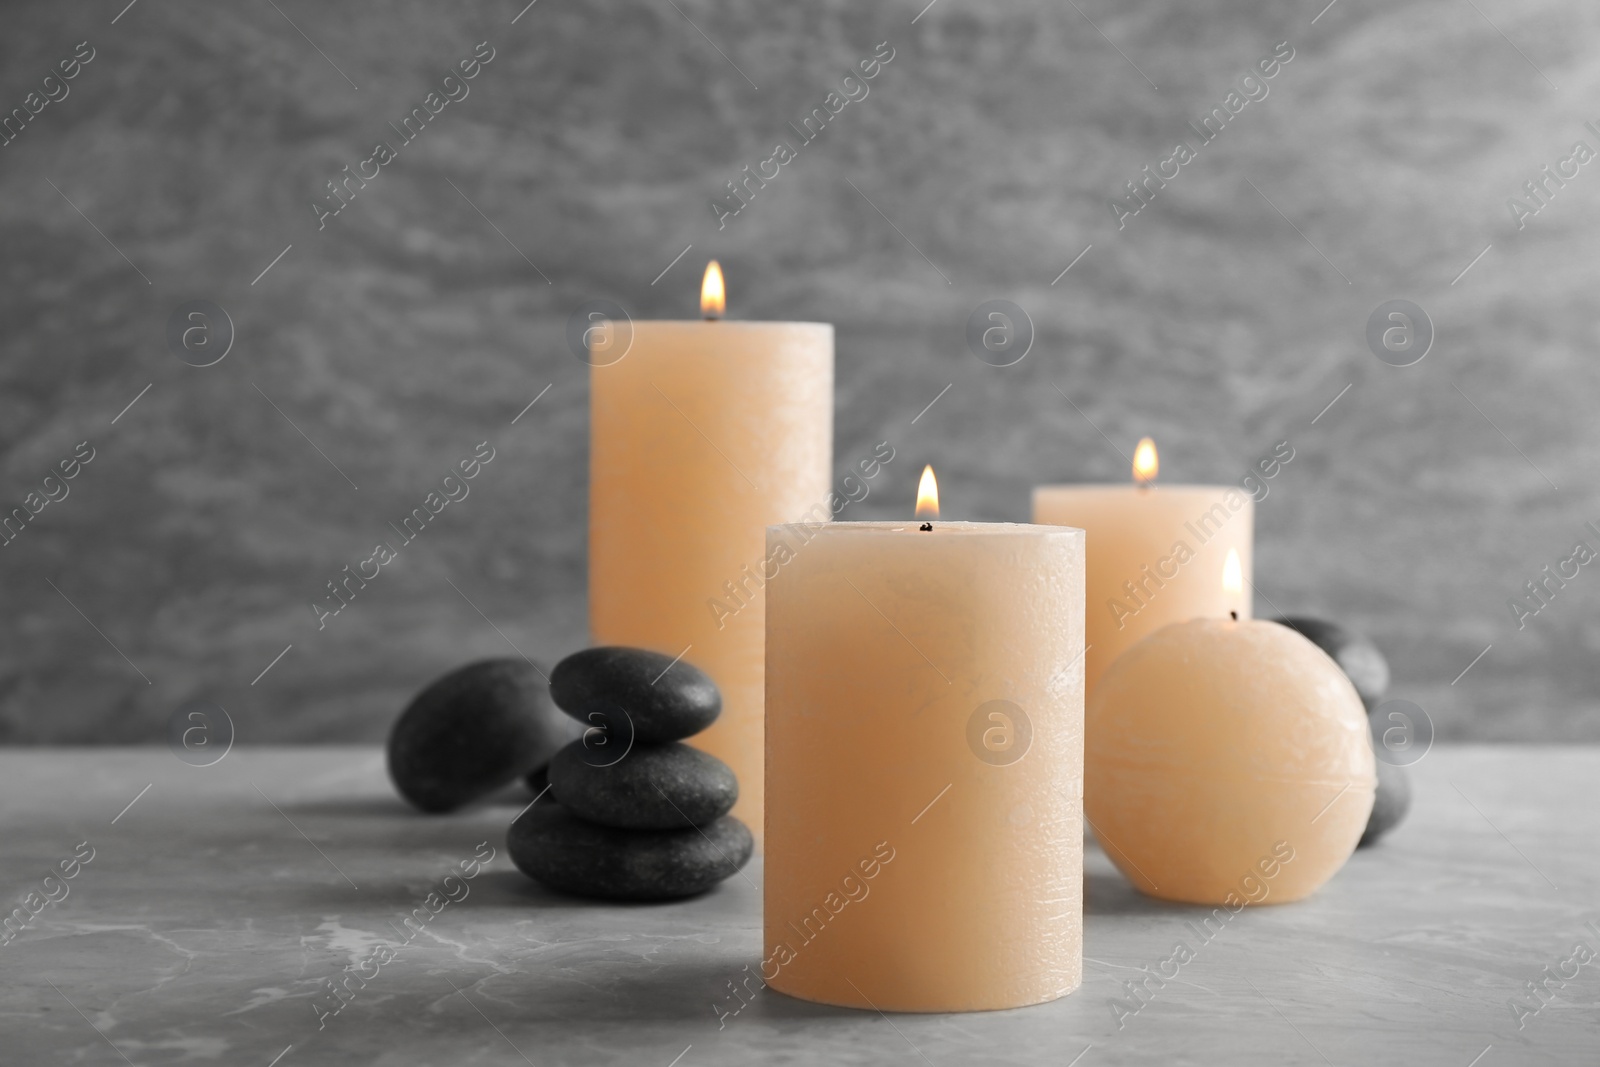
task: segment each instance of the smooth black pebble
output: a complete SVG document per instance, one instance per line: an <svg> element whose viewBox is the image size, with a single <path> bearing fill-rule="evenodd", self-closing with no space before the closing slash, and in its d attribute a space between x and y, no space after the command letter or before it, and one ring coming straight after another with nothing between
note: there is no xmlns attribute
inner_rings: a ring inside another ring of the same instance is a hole
<svg viewBox="0 0 1600 1067"><path fill-rule="evenodd" d="M626 830L602 826L579 819L560 806L543 801L530 807L508 828L507 847L513 861L522 872L550 889L581 897L629 901L655 901L676 899L703 893L738 871L753 854L753 838L745 824L728 815L700 828L658 831Z"/></svg>
<svg viewBox="0 0 1600 1067"><path fill-rule="evenodd" d="M523 660L506 658L479 661L448 673L421 690L396 721L387 740L388 773L402 797L424 812L448 812L506 785L544 763L582 731L554 709L548 697L547 686L535 668Z"/></svg>
<svg viewBox="0 0 1600 1067"><path fill-rule="evenodd" d="M1273 620L1297 631L1317 645L1337 663L1353 683L1369 714L1381 700L1390 683L1390 671L1386 658L1369 639L1337 623L1309 617L1285 617Z"/></svg>
<svg viewBox="0 0 1600 1067"><path fill-rule="evenodd" d="M1412 802L1412 792L1409 774L1405 768L1387 763L1380 759L1377 763L1377 786L1373 808L1366 828L1358 844L1358 848L1370 846L1400 823L1408 812Z"/></svg>
<svg viewBox="0 0 1600 1067"><path fill-rule="evenodd" d="M630 829L682 829L711 822L728 813L738 799L739 787L733 771L721 759L684 744L636 745L613 764L605 749L594 750L581 740L564 747L549 764L549 780L555 800L581 818L608 826Z"/></svg>
<svg viewBox="0 0 1600 1067"><path fill-rule="evenodd" d="M597 647L575 653L559 662L550 677L550 695L558 707L589 728L606 730L617 736L627 736L629 723L633 742L657 744L688 738L709 726L721 712L721 694L710 677L687 661L646 650L621 647Z"/></svg>

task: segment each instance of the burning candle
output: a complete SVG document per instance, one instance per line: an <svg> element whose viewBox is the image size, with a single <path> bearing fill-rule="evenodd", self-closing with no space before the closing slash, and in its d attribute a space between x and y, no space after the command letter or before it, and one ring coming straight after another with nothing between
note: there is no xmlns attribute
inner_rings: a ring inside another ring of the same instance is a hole
<svg viewBox="0 0 1600 1067"><path fill-rule="evenodd" d="M643 321L632 323L632 345L621 359L592 367L589 566L590 628L593 642L650 648L694 663L717 681L723 696L723 715L692 743L726 761L738 777L741 797L734 812L759 835L762 824L764 587L773 570L764 550L767 525L799 519L827 499L831 472L833 393L833 326L819 323L726 321L723 274L714 260L706 268L702 289L703 321Z"/></svg>
<svg viewBox="0 0 1600 1067"><path fill-rule="evenodd" d="M1219 615L1168 625L1129 648L1104 674L1087 707L1085 804L1088 818L1108 857L1141 892L1164 899L1239 908L1302 899L1328 880L1351 855L1366 826L1377 784L1364 704L1342 669L1311 641L1281 624L1237 618L1231 608ZM1242 578L1236 555L1230 550L1223 572L1223 603L1238 597Z"/></svg>
<svg viewBox="0 0 1600 1067"><path fill-rule="evenodd" d="M1133 455L1133 485L1053 485L1034 488L1032 517L1036 523L1058 523L1084 529L1089 537L1086 681L1089 696L1107 667L1138 640L1168 624L1196 617L1221 617L1233 609L1242 619L1251 617L1250 598L1242 592L1226 600L1217 579L1230 551L1237 557L1241 578L1247 587L1251 572L1254 501L1237 486L1155 485L1160 457L1148 436L1140 441Z"/></svg>
<svg viewBox="0 0 1600 1067"><path fill-rule="evenodd" d="M915 521L776 524L768 530L769 556L785 561L767 591L767 776L764 981L801 999L882 1011L995 1010L1050 1000L1071 992L1081 981L1081 815L1084 534L1063 527L939 520L935 477L923 473Z"/></svg>

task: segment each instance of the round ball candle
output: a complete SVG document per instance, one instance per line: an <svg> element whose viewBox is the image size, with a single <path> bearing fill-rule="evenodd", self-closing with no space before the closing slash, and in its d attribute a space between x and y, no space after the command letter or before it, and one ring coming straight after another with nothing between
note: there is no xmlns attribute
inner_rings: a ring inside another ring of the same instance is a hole
<svg viewBox="0 0 1600 1067"><path fill-rule="evenodd" d="M722 691L723 711L718 721L689 742L719 757L736 772L741 794L734 812L760 836L763 789L763 632L767 526L827 511L831 471L834 347L832 325L818 323L645 321L631 323L631 343L622 354L594 352L591 380L589 615L593 643L647 648L689 661L709 674ZM722 311L722 278L714 260L707 271L702 304L708 318ZM616 334L606 333L604 343L619 344Z"/></svg>
<svg viewBox="0 0 1600 1067"><path fill-rule="evenodd" d="M1170 623L1200 617L1224 617L1229 609L1250 618L1254 500L1237 486L1154 485L1159 460L1153 441L1144 437L1134 452L1132 485L1053 485L1034 488L1033 522L1057 523L1084 529L1088 536L1086 692L1091 699L1100 676L1119 655L1145 636ZM1230 549L1241 559L1246 596L1226 603L1217 578Z"/></svg>
<svg viewBox="0 0 1600 1067"><path fill-rule="evenodd" d="M776 990L803 999L870 1010L940 1012L1011 1008L1060 998L1080 985L1082 965L1082 680L1084 536L1061 526L927 521L774 525L768 532L770 554L784 563L767 588L767 786L763 980Z"/></svg>
<svg viewBox="0 0 1600 1067"><path fill-rule="evenodd" d="M1352 854L1367 824L1377 782L1364 705L1338 664L1302 635L1275 622L1197 619L1164 627L1126 651L1106 672L1088 705L1085 808L1092 828L1117 868L1142 892L1161 899L1231 907L1299 900L1326 882Z"/></svg>

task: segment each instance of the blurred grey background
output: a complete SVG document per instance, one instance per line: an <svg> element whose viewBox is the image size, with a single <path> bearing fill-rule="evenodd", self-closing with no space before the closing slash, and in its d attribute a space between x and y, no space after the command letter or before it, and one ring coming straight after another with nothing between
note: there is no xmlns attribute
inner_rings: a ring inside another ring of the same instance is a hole
<svg viewBox="0 0 1600 1067"><path fill-rule="evenodd" d="M564 345L566 317L583 301L605 296L641 317L693 317L703 261L722 259L733 317L834 321L838 328L837 464L840 472L886 439L898 455L848 517L906 516L923 462L939 470L947 516L1025 520L1036 482L1123 479L1137 437L1157 439L1164 481L1236 481L1283 440L1295 451L1258 508L1257 613L1317 613L1368 631L1391 657L1395 694L1421 703L1447 739L1600 739L1600 567L1584 567L1522 630L1508 600L1599 522L1595 293L1600 166L1588 165L1537 204L1522 189L1584 142L1600 151L1600 10L1577 0L1294 0L746 4L717 0L433 4L100 1L6 5L0 43L0 107L27 109L0 153L0 500L9 515L84 440L95 458L0 551L0 739L19 743L155 741L180 701L204 697L228 708L244 741L377 739L416 687L464 659L521 651L549 663L584 643L587 369ZM320 632L309 605L484 440L497 457L419 538ZM1142 175L1285 40L1294 58L1120 231L1110 204ZM980 363L964 341L967 316L995 297L1024 307L1037 333L1027 358L1005 369ZM1364 340L1369 313L1395 297L1417 302L1437 330L1427 358L1404 369L1380 363ZM224 307L237 333L227 358L205 369L179 362L165 339L174 308L200 298ZM409 145L392 130L482 41L494 57ZM710 202L781 140L799 155L720 231ZM791 131L885 41L894 57L809 145ZM312 206L382 139L399 151L323 230ZM94 57L35 115L45 78L86 40ZM1541 208L1519 229L1509 197Z"/></svg>

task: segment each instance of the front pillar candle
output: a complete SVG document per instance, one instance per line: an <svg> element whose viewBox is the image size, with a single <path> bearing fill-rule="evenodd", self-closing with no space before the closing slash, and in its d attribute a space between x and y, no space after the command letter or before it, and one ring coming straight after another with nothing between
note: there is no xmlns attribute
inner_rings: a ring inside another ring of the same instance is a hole
<svg viewBox="0 0 1600 1067"><path fill-rule="evenodd" d="M1084 533L1065 527L933 521L929 530L912 521L772 526L767 555L783 561L767 589L767 786L764 980L776 990L804 999L871 1010L931 1012L1003 1009L1052 1000L1073 991L1081 981Z"/></svg>

